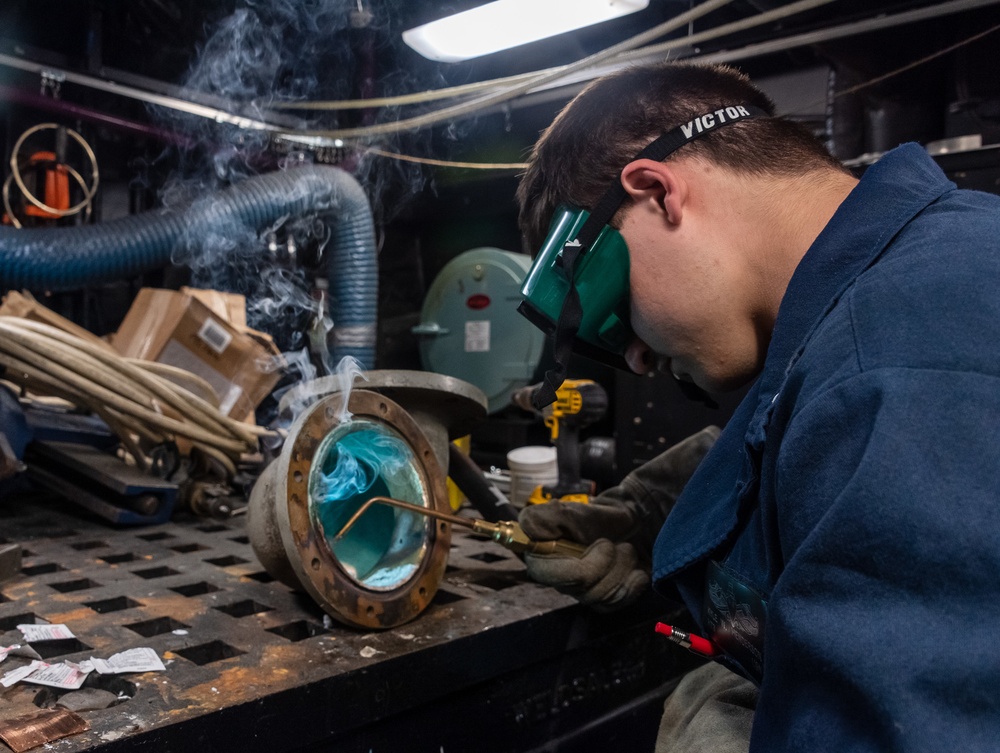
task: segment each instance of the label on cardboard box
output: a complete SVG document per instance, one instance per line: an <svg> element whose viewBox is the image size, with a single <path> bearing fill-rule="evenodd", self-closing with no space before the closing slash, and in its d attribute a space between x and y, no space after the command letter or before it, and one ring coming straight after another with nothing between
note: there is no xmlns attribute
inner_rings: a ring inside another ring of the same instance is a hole
<svg viewBox="0 0 1000 753"><path fill-rule="evenodd" d="M242 389L238 385L232 384L227 393L221 397L219 405L220 412L226 415L231 414L236 403L244 394Z"/></svg>
<svg viewBox="0 0 1000 753"><path fill-rule="evenodd" d="M203 324L197 334L198 337L217 353L221 355L226 349L232 341L233 337L228 331L212 318L208 317Z"/></svg>

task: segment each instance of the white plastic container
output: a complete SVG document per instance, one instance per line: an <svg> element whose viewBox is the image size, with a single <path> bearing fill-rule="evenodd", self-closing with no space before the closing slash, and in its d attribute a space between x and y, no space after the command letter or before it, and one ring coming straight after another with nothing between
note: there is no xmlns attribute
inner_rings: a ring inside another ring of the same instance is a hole
<svg viewBox="0 0 1000 753"><path fill-rule="evenodd" d="M507 461L510 472L510 500L516 507L523 507L534 489L540 485L555 485L558 480L558 471L555 447L550 446L522 446L507 453Z"/></svg>

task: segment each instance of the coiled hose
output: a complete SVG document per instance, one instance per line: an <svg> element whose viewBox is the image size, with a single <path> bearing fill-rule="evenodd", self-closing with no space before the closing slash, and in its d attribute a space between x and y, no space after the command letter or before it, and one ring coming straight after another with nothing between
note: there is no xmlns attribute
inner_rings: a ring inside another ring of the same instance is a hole
<svg viewBox="0 0 1000 753"><path fill-rule="evenodd" d="M95 225L22 230L0 227L0 291L17 288L62 291L130 277L167 265L175 249L195 246L215 228L242 225L263 231L284 217L315 213L333 228L327 257L330 286L329 314L334 324L331 350L335 363L344 356L353 356L366 368L374 368L378 288L377 256L371 208L362 188L352 176L336 167L309 165L252 177L213 196L199 200L183 210L155 210Z"/></svg>

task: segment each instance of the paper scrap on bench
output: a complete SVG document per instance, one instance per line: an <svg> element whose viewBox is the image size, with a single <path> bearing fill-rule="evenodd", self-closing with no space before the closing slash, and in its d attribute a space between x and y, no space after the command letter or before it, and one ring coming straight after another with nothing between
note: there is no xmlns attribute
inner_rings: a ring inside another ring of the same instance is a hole
<svg viewBox="0 0 1000 753"><path fill-rule="evenodd" d="M152 648L136 648L112 655L109 659L105 660L93 657L87 662L100 674L138 673L152 671L165 671L165 666Z"/></svg>
<svg viewBox="0 0 1000 753"><path fill-rule="evenodd" d="M76 637L65 624L20 624L16 627L24 635L26 642L31 643L40 641L72 639Z"/></svg>
<svg viewBox="0 0 1000 753"><path fill-rule="evenodd" d="M0 678L0 685L8 688L39 669L48 666L45 662L36 660L20 668L9 671Z"/></svg>
<svg viewBox="0 0 1000 753"><path fill-rule="evenodd" d="M25 682L69 690L75 690L82 686L92 668L82 666L73 662L67 661L43 666L22 679Z"/></svg>

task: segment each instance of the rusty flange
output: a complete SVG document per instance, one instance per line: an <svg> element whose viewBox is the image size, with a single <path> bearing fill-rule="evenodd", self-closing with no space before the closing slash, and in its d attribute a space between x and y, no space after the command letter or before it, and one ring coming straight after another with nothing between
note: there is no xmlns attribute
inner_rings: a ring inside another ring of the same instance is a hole
<svg viewBox="0 0 1000 753"><path fill-rule="evenodd" d="M430 441L442 468L447 469L449 440L464 436L487 417L488 398L480 389L469 383L454 377L430 372L407 370L374 370L361 373L354 382L357 388L379 392L398 403L412 416ZM282 396L278 411L283 413L292 406L309 404L312 400L345 389L341 376L326 376L298 384Z"/></svg>
<svg viewBox="0 0 1000 753"><path fill-rule="evenodd" d="M334 393L311 405L293 424L278 459L267 470L251 496L249 528L253 547L269 572L286 582L294 578L329 615L346 624L367 628L389 628L412 620L430 603L443 576L450 543L450 526L428 519L420 522L422 541L413 556L413 572L395 588L368 588L349 564L339 560L330 542L336 531L323 531L313 497L325 442L335 433L351 429L341 422L342 393ZM427 438L412 417L390 398L364 390L353 390L347 403L353 426L363 424L398 437L412 452L410 463L415 481L409 503L449 512L445 478ZM280 540L284 556L273 548Z"/></svg>

